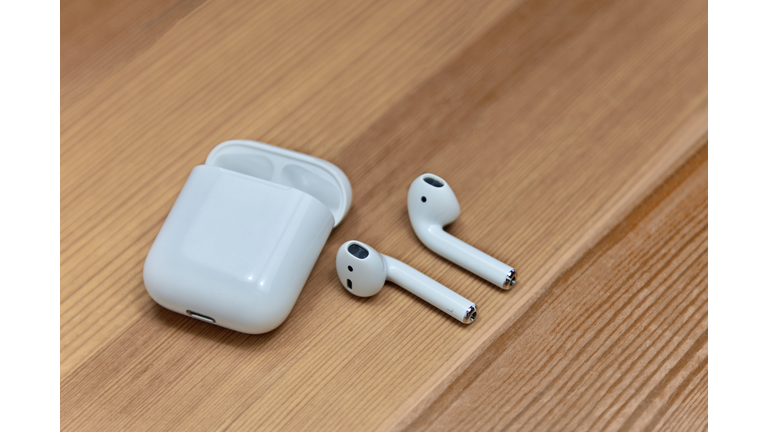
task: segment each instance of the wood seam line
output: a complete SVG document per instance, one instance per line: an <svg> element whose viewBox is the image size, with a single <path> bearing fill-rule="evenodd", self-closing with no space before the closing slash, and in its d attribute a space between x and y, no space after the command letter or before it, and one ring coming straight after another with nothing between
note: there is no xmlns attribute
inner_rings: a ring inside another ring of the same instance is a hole
<svg viewBox="0 0 768 432"><path fill-rule="evenodd" d="M661 168L645 174L631 183L603 209L604 214L594 223L594 227L588 230L578 239L550 267L554 270L541 276L541 284L548 284L555 280L561 269L570 267L602 236L634 207L639 198L649 195L645 191L657 186L660 178L667 178L678 169L679 165L707 143L706 122L706 104L704 99L704 104L692 108L691 115L681 122L677 130L670 133L668 141L687 141L692 144L680 149L674 148L669 152L660 154L648 163ZM407 427L413 419L425 406L435 402L429 400L435 392L427 391L418 393L428 395L420 400L415 397L406 403L412 408L393 415L393 428L398 429ZM520 307L515 307L506 318L506 323L517 320L529 303L534 301L541 291L543 287L536 287L527 291L519 300ZM456 371L444 371L445 380L454 382L458 370L463 370L465 366L460 365ZM445 389L446 384L438 378L425 386L432 389L440 388ZM462 362L467 365L477 357L473 354L467 354ZM501 322L496 329L491 332L491 339L503 331ZM475 348L483 351L490 342L480 341ZM613 207L617 208L606 213L604 209Z"/></svg>
<svg viewBox="0 0 768 432"><path fill-rule="evenodd" d="M599 240L599 237L595 236L597 237L595 238ZM642 197L642 195L639 196Z"/></svg>
<svg viewBox="0 0 768 432"><path fill-rule="evenodd" d="M525 323L525 311L537 305L540 307L540 303L535 303L537 297L538 298L539 293L532 293L532 298L529 300L524 299L520 301L526 302L521 307L521 313L516 318L513 314L511 320L519 321L522 318L521 325ZM646 206L650 203L655 203L658 205L660 194L661 192L669 189L657 188L655 191L649 194L644 194L646 197L645 201ZM620 232L627 232L634 228L641 219L637 219L625 218L618 226L624 230ZM690 160L685 163L679 162L675 165L689 166L689 172L696 168L690 168L690 165L695 162L695 158L691 157ZM699 154L702 151L700 146L705 146L706 140L706 133L697 141L702 144L693 146L695 148L700 148ZM456 378L457 379L452 379L450 384L445 384L445 388L450 388L462 379ZM668 184L676 178L676 176L668 176L667 180L661 184ZM439 400L441 396L437 395L435 401L431 401L430 405L435 404L437 400ZM590 259L593 255L588 254L584 255L584 259ZM486 346L490 347L491 351L495 351L495 348L491 346L491 341ZM407 423L400 427L406 428L409 427ZM471 371L477 371L480 369L472 368ZM616 236L608 236L609 240ZM613 243L604 243L603 246L608 245ZM509 332L509 330L505 330L499 333ZM463 374L466 379L469 374ZM553 281L557 278L553 277L550 281ZM545 293L545 291L541 289L540 293ZM655 197L655 200L648 198L651 197ZM649 207L648 210L649 212L653 209ZM614 234L619 232L621 231L614 231ZM691 151L686 153L690 155ZM696 155L697 151L692 153ZM641 206L637 206L635 209L639 208ZM614 240L618 241L621 239L616 239ZM502 346L499 350L503 350ZM419 415L423 420L423 416ZM595 249L595 254L598 249ZM430 410L425 411L430 413ZM695 166L701 165L699 164ZM618 224L617 220L616 224Z"/></svg>
<svg viewBox="0 0 768 432"><path fill-rule="evenodd" d="M525 326L535 318L535 313L542 307L547 295L554 287L578 273L584 264L594 259L617 244L622 240L670 195L675 191L701 166L708 160L708 140L706 134L699 141L698 149L659 185L646 195L644 199L631 210L627 216L604 236L570 267L566 269L540 292L528 305L523 305L524 312L512 322L508 328L487 344L485 348L468 367L445 387L446 391L425 407L421 411L414 419L403 426L404 431L414 429L420 425L429 423L428 419L442 412L437 406L450 406L460 392L455 386L460 385L462 389L469 387L490 365L493 361L510 343L511 336L517 329ZM440 400L444 395L448 395L448 400Z"/></svg>
<svg viewBox="0 0 768 432"><path fill-rule="evenodd" d="M573 357L578 358L587 352L589 348L608 328L613 321L614 320L610 319L583 345ZM648 287L655 278L655 277L645 282L642 287L635 289L633 293L616 312L614 312L611 318L621 314L624 310L632 305L632 301L643 291L643 289ZM507 429L514 423L525 414L528 409L532 407L538 401L532 400L503 427ZM559 381L568 381L563 379L569 370L564 369L555 377L551 381L541 392L546 392ZM570 385L571 388L576 387L587 377L583 375L575 383ZM618 331L625 334L628 329L615 329L608 335L609 337ZM677 281L687 269L690 265L677 276L673 279L672 283ZM663 353L659 351L648 361L651 362L660 355ZM528 418L534 418L538 410L542 408L540 405ZM630 325L629 327L634 327L640 317L637 317ZM615 341L605 350L609 350L615 346L616 342ZM594 352L588 355L588 362L595 354ZM669 265L674 258L673 258L665 263L665 267ZM680 248L683 249L689 245L690 241ZM670 278L673 275L669 275L665 280ZM633 363L633 364L637 362L637 358ZM650 308L646 308L647 312ZM596 420L600 420L599 416ZM535 425L532 429L536 429ZM643 370L648 366L646 365Z"/></svg>
<svg viewBox="0 0 768 432"><path fill-rule="evenodd" d="M521 300L523 302L523 306L517 307L514 311L510 313L509 320L506 322L511 322L517 319L520 314L524 313L524 310L528 308L527 304L534 301L534 298L538 296L540 292L544 292L540 289L534 289L529 292L529 297ZM604 221L597 225L608 223L605 220L610 220L612 221L617 219L617 217L614 213L613 218L606 216ZM547 281L552 281L556 279L556 277L550 277L548 278L542 278L546 280L541 283L551 283ZM701 143L706 142L706 134L697 142ZM624 209L618 209L616 213L621 214L625 214ZM625 219L623 222L625 227L628 226ZM680 162L677 163L672 166L679 166ZM612 225L618 224L618 220L615 224L611 222L611 226ZM640 194L640 196L647 196L647 194ZM576 254L564 254L571 256ZM579 261L574 258L573 262ZM405 427L408 425L403 425L399 427ZM651 184L658 184L658 182L655 182ZM690 152L686 152L687 154L691 154ZM629 194L632 195L639 195L637 194ZM695 148L700 146L694 146ZM580 256L584 254L578 254ZM486 343L490 345L490 342ZM452 379L451 382L455 382ZM556 267L561 267L559 266L553 266Z"/></svg>
<svg viewBox="0 0 768 432"><path fill-rule="evenodd" d="M694 239L698 237L699 237L700 233L700 232L693 235ZM647 286L647 283L646 284Z"/></svg>
<svg viewBox="0 0 768 432"><path fill-rule="evenodd" d="M618 380L612 383L606 382L600 385L597 390L602 392L602 394L608 394L618 387ZM683 327L687 326L692 318L702 310L706 303L704 301L687 320L680 324L680 327L676 330L674 335L677 335ZM577 428L588 418L594 409L590 409L590 411L586 413L576 426ZM618 367L621 368L624 363L629 360L629 356L625 356L619 363ZM633 360L629 366L630 369L640 360L638 359ZM700 282L701 278L697 278L693 283L687 285L696 285L696 283ZM657 335L653 342L657 342L662 335ZM610 384L606 390L602 391L602 389L606 384ZM679 293L675 295L674 299L677 299L681 294ZM694 297L697 297L701 292L697 293L693 293ZM680 302L675 306L680 306L684 303ZM662 348L668 346L665 342ZM696 259L700 258L702 255L701 253ZM670 317L667 317L664 322L666 322ZM684 301L689 299L681 299ZM655 316L658 316L660 313Z"/></svg>
<svg viewBox="0 0 768 432"><path fill-rule="evenodd" d="M614 304L616 299L612 297L611 298L607 298L595 306L594 310L611 310L610 306ZM645 260L636 266L639 268L646 268L651 264L650 261L659 256L650 251L646 255ZM581 353L589 345L604 331L606 326L602 326L598 331L595 336L585 343L585 347L580 350ZM614 316L619 314L626 309L626 304L631 302L637 296L634 295L624 301L625 305L621 307L618 311L614 312ZM564 290L559 293L555 293L555 298L549 297L548 301L555 301L559 298L559 294L565 294ZM648 286L658 275L658 274L643 284L644 287ZM666 241L654 249L662 249L670 242ZM636 273L636 272L620 279L624 280L632 279ZM534 379L538 371L539 371L546 366L542 365L543 366L531 375L531 379ZM594 260L584 261L585 266L589 267ZM563 374L561 374L552 381L556 381ZM615 330L610 334L612 335L617 331ZM695 237L699 234L697 233L692 236ZM583 265L580 269L584 269ZM608 305L609 301L612 304ZM642 291L642 288L638 289ZM565 371L561 372L565 374ZM525 410L529 406L526 406ZM615 343L611 345L612 347Z"/></svg>
<svg viewBox="0 0 768 432"><path fill-rule="evenodd" d="M71 251L68 246L65 253L73 253L78 252L76 251L80 249L76 249L75 251ZM76 295L77 294L76 290L75 290L71 293ZM428 79L427 78L426 82L429 82L431 79L432 78ZM164 200L163 197L160 197L160 200ZM480 38L483 36L481 35L476 38ZM96 277L98 277L98 275L93 276ZM356 142L358 141L360 140L356 140ZM417 90L415 91L418 91L418 87ZM109 264L110 263L106 264L109 265Z"/></svg>
<svg viewBox="0 0 768 432"><path fill-rule="evenodd" d="M583 265L577 267L578 271L571 270L567 273L562 276L564 277L559 278L557 282L553 283L552 286L554 286L559 283L562 283L563 280L565 280L569 279L570 274L576 273L582 269ZM636 227L636 223L632 223L634 224L631 224L631 228L626 225L622 226L624 233L623 231L624 236L630 232L632 228ZM584 259L580 260L580 262L588 262L593 257L585 257ZM488 367L490 366L490 362L481 370L475 372L479 374ZM499 347L499 352L506 348L507 345L508 347L509 342L503 345L505 346ZM598 248L598 250L603 251L601 250L606 250L613 246L613 244L609 245L611 246L607 246L604 248ZM617 237L615 238L616 242L617 242L624 238L623 235L621 238ZM533 318L533 314L529 314L529 318ZM641 221L643 219L639 219L637 222ZM651 210L653 209L649 209L649 214ZM550 288L548 291L551 291L551 286ZM542 300L543 302L543 298L542 296ZM514 327L518 327L517 325ZM655 204L658 205L658 203ZM540 303L539 306L540 308ZM524 323L519 323L522 324Z"/></svg>
<svg viewBox="0 0 768 432"><path fill-rule="evenodd" d="M637 322L644 316L648 314L653 308L652 306L658 303L663 296L664 295L659 295L652 303L646 307L644 312L629 324L627 328L623 329L615 329L608 335L607 339L615 339L604 351L608 351L616 347L617 340L633 328L636 327ZM604 326L601 327L596 333L594 337L590 338L579 351L576 355L572 356L575 358L585 351L585 349L605 331L607 326L613 321L609 319ZM625 300L621 308L612 315L612 318L619 314L628 307L637 296L633 294L631 297ZM673 283L680 279L686 272L693 264L687 266L684 270L680 271L680 273L671 283ZM569 381L561 379L568 371L564 370L557 377L552 380L552 384L558 381ZM583 376L575 383L570 385L571 388L578 387L585 377ZM647 287L650 283L659 276L658 272L653 278L645 283L643 287ZM516 417L520 417L531 404L530 402ZM658 285L664 286L670 284L665 282L667 278ZM642 291L642 287L635 289L635 294ZM622 332L618 336L612 337L618 331ZM637 363L637 359L631 363L631 366ZM680 297L679 293L674 296L674 298ZM672 271L675 271L679 270L680 266ZM620 362L623 363L627 360L626 358ZM535 413L530 415L535 417ZM681 263L681 265L685 265L685 263Z"/></svg>
<svg viewBox="0 0 768 432"><path fill-rule="evenodd" d="M643 382L639 387L621 406L616 412L621 412L622 407L626 406L646 383L650 379L658 372L659 368L663 366L670 357L674 355L675 350L671 349L659 363L653 371ZM657 362L658 358L665 353L665 350L671 341L667 339L659 349L650 359L646 360L646 363L637 374L638 376L645 375L644 373L653 363ZM699 312L702 312L706 305L705 303L702 303L691 316L682 323L680 325L675 331L673 337L678 335L688 327L690 327L691 320L697 317ZM695 263L703 254L701 254L694 258L693 263L685 268L681 273L680 277L674 279L671 283L677 282L689 269L693 267ZM627 373L622 373L621 378L613 382L605 393L609 393L613 389L617 387L618 383ZM686 336L691 334L704 318L702 315L686 335ZM641 361L642 357L638 357L631 361L628 369L631 369ZM623 364L632 358L625 354L619 363ZM602 414L596 418L593 418L593 423L592 427L594 427L594 423L599 422L603 418ZM586 420L589 419L589 413L583 417L577 426L581 424ZM658 335L651 343L657 343L661 335ZM583 376L579 379L579 383L583 382L585 377ZM625 393L622 391L616 398L621 397ZM615 415L608 422L610 424L615 416ZM577 385L570 385L571 389ZM635 327L636 321L631 324ZM663 312L659 311L657 315L661 314ZM614 342L609 349L615 345ZM652 308L648 308L644 313L647 311ZM676 297L680 295L679 292ZM549 410L548 412L544 414L549 414ZM594 410L590 410L591 413ZM530 415L534 417L534 414ZM603 370L605 370L604 366Z"/></svg>

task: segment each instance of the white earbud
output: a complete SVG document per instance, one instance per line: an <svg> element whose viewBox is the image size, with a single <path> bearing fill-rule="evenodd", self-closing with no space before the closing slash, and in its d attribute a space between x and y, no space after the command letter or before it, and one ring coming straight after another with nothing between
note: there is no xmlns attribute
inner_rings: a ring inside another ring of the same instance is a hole
<svg viewBox="0 0 768 432"><path fill-rule="evenodd" d="M445 232L443 227L455 221L460 212L460 206L454 193L448 184L441 178L433 174L423 174L414 180L409 189L407 203L409 217L413 228L420 241L434 252L503 289L509 290L516 280L516 270Z"/></svg>
<svg viewBox="0 0 768 432"><path fill-rule="evenodd" d="M349 292L360 297L370 297L379 292L387 280L402 287L465 324L469 324L475 320L477 312L477 305L411 267L395 259L377 252L369 246L358 241L353 240L343 244L337 252L336 263L337 273L342 284Z"/></svg>

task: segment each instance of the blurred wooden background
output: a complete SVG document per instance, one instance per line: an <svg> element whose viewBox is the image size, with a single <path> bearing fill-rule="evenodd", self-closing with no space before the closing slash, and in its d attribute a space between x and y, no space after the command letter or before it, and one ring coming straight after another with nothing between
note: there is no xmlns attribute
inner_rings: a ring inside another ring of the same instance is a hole
<svg viewBox="0 0 768 432"><path fill-rule="evenodd" d="M254 2L219 0L175 0L120 2L65 0L61 5L61 420L64 430L699 430L707 428L707 5L703 0L664 1L556 0ZM144 257L191 169L218 143L235 137L258 140L327 159L346 172L355 192L350 214L332 233L290 317L280 328L266 335L244 335L190 319L157 306L146 293L141 276ZM404 197L411 180L426 171L448 179L463 208L449 232L517 268L517 287L506 293L434 255L418 242L408 222ZM334 256L340 244L354 237L413 266L479 304L479 320L466 327L389 283L379 295L363 301L348 294L335 279Z"/></svg>

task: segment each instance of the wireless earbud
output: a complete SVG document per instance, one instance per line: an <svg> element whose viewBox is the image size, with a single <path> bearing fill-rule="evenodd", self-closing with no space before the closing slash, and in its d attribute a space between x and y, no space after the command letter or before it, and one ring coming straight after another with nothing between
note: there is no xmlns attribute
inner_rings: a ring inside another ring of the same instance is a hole
<svg viewBox="0 0 768 432"><path fill-rule="evenodd" d="M357 296L364 297L373 296L381 290L387 280L407 290L465 324L469 324L475 320L477 312L477 305L411 267L391 257L379 253L369 246L360 242L352 240L343 244L337 252L336 263L337 273L342 284L348 291Z"/></svg>
<svg viewBox="0 0 768 432"><path fill-rule="evenodd" d="M409 217L413 228L420 241L430 249L439 255L494 284L503 289L509 290L516 280L516 270L456 238L444 231L443 227L455 221L460 213L460 206L454 193L448 184L441 178L433 174L423 174L414 180L408 191L407 205Z"/></svg>

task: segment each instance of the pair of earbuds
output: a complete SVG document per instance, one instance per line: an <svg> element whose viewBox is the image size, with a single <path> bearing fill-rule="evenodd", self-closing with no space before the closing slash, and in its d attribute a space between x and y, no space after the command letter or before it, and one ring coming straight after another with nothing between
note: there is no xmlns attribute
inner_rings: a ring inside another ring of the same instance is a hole
<svg viewBox="0 0 768 432"><path fill-rule="evenodd" d="M443 228L457 219L460 213L460 207L457 198L447 182L433 174L423 174L413 181L408 192L407 204L409 217L413 228L420 241L434 252L499 287L508 291L516 282L516 272L514 268L501 262L445 232ZM379 253L364 243L353 240L343 244L337 253L336 267L340 282L353 294L362 297L370 297L379 292L387 280L405 289L467 325L474 321L477 315L477 305L401 261Z"/></svg>

